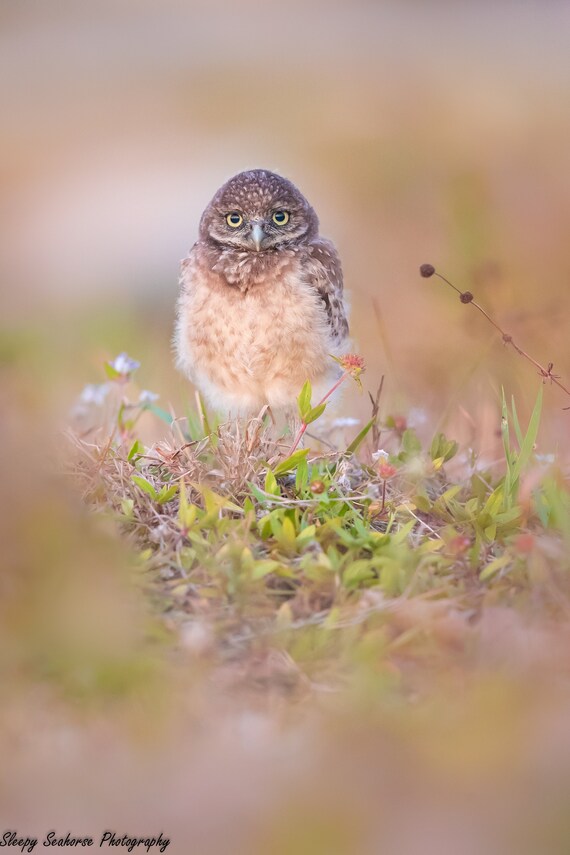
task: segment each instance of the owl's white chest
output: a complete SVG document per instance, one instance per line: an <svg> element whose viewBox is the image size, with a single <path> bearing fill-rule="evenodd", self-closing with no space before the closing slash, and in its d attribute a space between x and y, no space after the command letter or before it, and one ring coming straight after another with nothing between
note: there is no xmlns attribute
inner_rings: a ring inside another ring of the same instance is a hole
<svg viewBox="0 0 570 855"><path fill-rule="evenodd" d="M235 412L252 412L267 403L276 408L291 406L306 379L316 382L334 374L334 364L328 355L335 350L330 335L323 304L296 264L289 264L286 268L245 293L234 287L212 288L206 277L198 275L195 269L188 270L187 285L180 299L177 343L180 365L188 372L213 406Z"/></svg>

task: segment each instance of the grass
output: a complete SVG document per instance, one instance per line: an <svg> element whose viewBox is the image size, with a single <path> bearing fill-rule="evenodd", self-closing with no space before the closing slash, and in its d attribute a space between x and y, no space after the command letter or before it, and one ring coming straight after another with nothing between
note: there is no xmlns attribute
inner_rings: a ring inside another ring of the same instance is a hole
<svg viewBox="0 0 570 855"><path fill-rule="evenodd" d="M430 438L387 409L381 386L370 395L371 415L338 430L314 409L309 386L300 391L299 420L309 425L304 446L293 449L293 435L277 436L265 413L247 423L220 422L196 397L182 414L160 408L153 393L136 388L135 364L125 356L102 367L101 381L82 394L62 460L74 487L55 477L50 444L6 421L5 498L0 530L3 547L0 666L6 698L1 710L8 815L46 816L46 827L97 834L99 824L136 835L164 830L172 839L172 851L194 851L197 834L211 835L220 815L230 816L225 838L204 851L347 853L396 850L389 841L409 832L422 852L426 829L409 816L441 818L441 851L470 851L449 837L454 824L475 813L474 851L565 851L570 749L567 724L570 707L568 648L570 512L569 480L553 456L540 454L543 399L557 391L536 378L535 405L528 414L506 394L496 402L496 430L503 447L498 457L484 459L439 430ZM373 389L377 380L363 373L363 383ZM239 824L247 815L252 836Z"/></svg>
<svg viewBox="0 0 570 855"><path fill-rule="evenodd" d="M132 369L118 373L106 366L111 393L104 407L92 405L87 416L100 415L82 435L72 435L77 451L76 473L87 502L102 514L113 519L138 553L156 608L174 631L192 638L193 626L205 627L221 663L253 650L258 642L277 646L300 679L336 686L346 678L346 669L381 629L380 659L389 670L425 629L410 625L386 642L386 629L398 608L416 602L432 608L436 624L443 608L476 621L488 601L523 610L539 596L544 612L553 618L567 613L570 525L570 494L564 477L535 453L541 414L542 384L529 423L521 426L514 401L504 401L496 423L503 436L504 459L488 467L441 432L424 448L414 429L388 415L381 417L381 399L372 397L372 418L345 448L334 448L332 434L313 448L296 448L304 428L294 439L277 437L265 413L247 422L222 423L209 415L201 401L182 420L155 407L150 394L131 395ZM146 448L136 431L142 417L163 419L168 438ZM309 383L299 394L299 417L303 427L323 417L323 402L313 408ZM363 368L360 360L354 372L357 379ZM408 691L405 680L397 691Z"/></svg>

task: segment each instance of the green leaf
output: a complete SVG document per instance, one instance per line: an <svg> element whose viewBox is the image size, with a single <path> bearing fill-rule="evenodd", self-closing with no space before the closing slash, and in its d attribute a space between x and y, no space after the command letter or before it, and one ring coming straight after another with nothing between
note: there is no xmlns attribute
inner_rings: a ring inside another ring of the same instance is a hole
<svg viewBox="0 0 570 855"><path fill-rule="evenodd" d="M254 562L251 572L251 576L252 580L258 580L273 572L281 566L278 561L267 559L262 559Z"/></svg>
<svg viewBox="0 0 570 855"><path fill-rule="evenodd" d="M499 513L494 516L494 521L497 526L508 526L515 522L518 523L522 517L522 509L518 505L509 510Z"/></svg>
<svg viewBox="0 0 570 855"><path fill-rule="evenodd" d="M446 462L453 458L456 454L458 450L459 446L458 442L454 440L446 440L444 445L443 452L444 462Z"/></svg>
<svg viewBox="0 0 570 855"><path fill-rule="evenodd" d="M296 537L294 525L288 517L284 517L281 525L279 525L278 521L274 519L272 526L274 536L281 548L288 552L296 552Z"/></svg>
<svg viewBox="0 0 570 855"><path fill-rule="evenodd" d="M426 539L419 546L415 548L416 553L420 555L429 554L436 552L442 549L444 545L444 541L440 539Z"/></svg>
<svg viewBox="0 0 570 855"><path fill-rule="evenodd" d="M297 399L299 415L302 421L306 423L306 414L311 410L311 403L312 389L310 381L308 379L304 384L300 393Z"/></svg>
<svg viewBox="0 0 570 855"><path fill-rule="evenodd" d="M154 404L149 404L146 408L150 412L151 412L158 417L168 425L172 424L173 418L170 414L160 407Z"/></svg>
<svg viewBox="0 0 570 855"><path fill-rule="evenodd" d="M248 486L251 493L254 497L259 503L263 504L269 501L269 497L267 496L258 488L252 482L248 482Z"/></svg>
<svg viewBox="0 0 570 855"><path fill-rule="evenodd" d="M512 419L515 432L519 446L519 448L522 447L523 441L523 437L515 402L514 395L511 398L511 403Z"/></svg>
<svg viewBox="0 0 570 855"><path fill-rule="evenodd" d="M349 588L353 588L364 582L377 578L377 574L372 566L370 561L365 559L360 559L351 563L342 573L342 581L345 587Z"/></svg>
<svg viewBox="0 0 570 855"><path fill-rule="evenodd" d="M114 368L109 362L104 362L104 370L107 377L112 380L116 380L124 376Z"/></svg>
<svg viewBox="0 0 570 855"><path fill-rule="evenodd" d="M134 502L133 499L121 499L121 508L123 515L129 518L133 517Z"/></svg>
<svg viewBox="0 0 570 855"><path fill-rule="evenodd" d="M158 494L154 486L145 478L139 475L131 474L131 480L142 490L149 495L152 499L156 501L158 497Z"/></svg>
<svg viewBox="0 0 570 855"><path fill-rule="evenodd" d="M188 531L193 524L196 518L198 509L195 505L188 502L185 483L182 478L180 481L180 495L178 515L178 521L179 525L183 530Z"/></svg>
<svg viewBox="0 0 570 855"><path fill-rule="evenodd" d="M303 493L306 489L308 484L309 478L308 466L306 458L302 458L299 462L297 467L296 480L295 485L297 493Z"/></svg>
<svg viewBox="0 0 570 855"><path fill-rule="evenodd" d="M507 468L504 480L504 492L506 502L510 501L512 497L512 457L510 445L510 440L508 418L508 411L504 391L502 388L501 417L501 432Z"/></svg>
<svg viewBox="0 0 570 855"><path fill-rule="evenodd" d="M416 520L414 519L400 527L396 533L392 535L392 543L397 544L401 543L405 540L416 524Z"/></svg>
<svg viewBox="0 0 570 855"><path fill-rule="evenodd" d="M449 488L439 497L434 501L432 508L434 512L438 514L450 509L450 504L454 498L462 489L462 485L458 485L456 484Z"/></svg>
<svg viewBox="0 0 570 855"><path fill-rule="evenodd" d="M164 504L171 500L176 494L178 490L178 484L174 484L169 486L165 485L160 491L157 498L157 502L160 504Z"/></svg>
<svg viewBox="0 0 570 855"><path fill-rule="evenodd" d="M296 537L296 545L302 547L315 539L316 530L316 526L312 524L305 527Z"/></svg>
<svg viewBox="0 0 570 855"><path fill-rule="evenodd" d="M407 577L404 569L399 561L389 558L384 558L379 568L380 574L380 583L383 590L390 596L397 596L402 594L405 588L407 581Z"/></svg>
<svg viewBox="0 0 570 855"><path fill-rule="evenodd" d="M134 442L130 449L127 458L130 462L134 457L139 455L144 454L145 449L143 444L137 438Z"/></svg>
<svg viewBox="0 0 570 855"><path fill-rule="evenodd" d="M502 485L499 485L490 495L484 505L482 512L489 514L492 518L501 509L504 499L504 490Z"/></svg>
<svg viewBox="0 0 570 855"><path fill-rule="evenodd" d="M281 495L280 494L280 489L275 477L271 469L268 469L266 475L264 487L266 493L277 496Z"/></svg>
<svg viewBox="0 0 570 855"><path fill-rule="evenodd" d="M304 421L307 425L317 420L321 416L324 411L326 407L326 402L320 404L313 408L308 411L305 416Z"/></svg>
<svg viewBox="0 0 570 855"><path fill-rule="evenodd" d="M511 556L506 554L491 561L482 571L479 575L480 581L486 581L492 577L500 570L512 561Z"/></svg>
<svg viewBox="0 0 570 855"><path fill-rule="evenodd" d="M421 444L413 428L407 428L402 435L402 450L408 455L412 456L421 452Z"/></svg>
<svg viewBox="0 0 570 855"><path fill-rule="evenodd" d="M358 449L364 440L374 424L376 420L374 416L355 437L355 438L348 446L345 453L348 454L354 454Z"/></svg>
<svg viewBox="0 0 570 855"><path fill-rule="evenodd" d="M425 494L419 494L414 496L412 500L414 504L418 510L424 513L428 513L431 509L431 503L429 499Z"/></svg>
<svg viewBox="0 0 570 855"><path fill-rule="evenodd" d="M206 511L208 515L212 515L213 518L218 515L221 509L226 509L241 515L243 514L243 508L227 497L216 492L204 484L199 482L191 482L194 489L202 495Z"/></svg>
<svg viewBox="0 0 570 855"><path fill-rule="evenodd" d="M444 437L443 433L439 433L434 436L431 444L429 453L432 460L434 460L442 456L440 449L442 440Z"/></svg>
<svg viewBox="0 0 570 855"><path fill-rule="evenodd" d="M532 454L536 441L539 429L542 405L543 389L541 384L525 436L517 459L513 471L513 480L517 480L525 467L527 466Z"/></svg>
<svg viewBox="0 0 570 855"><path fill-rule="evenodd" d="M296 468L302 461L306 462L306 458L309 452L309 449L300 449L278 464L273 471L274 476L280 476Z"/></svg>

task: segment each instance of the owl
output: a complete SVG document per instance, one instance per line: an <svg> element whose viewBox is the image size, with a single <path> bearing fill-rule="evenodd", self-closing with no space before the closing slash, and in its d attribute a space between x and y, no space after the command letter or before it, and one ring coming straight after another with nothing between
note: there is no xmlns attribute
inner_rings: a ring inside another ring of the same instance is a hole
<svg viewBox="0 0 570 855"><path fill-rule="evenodd" d="M304 382L310 379L317 401L339 377L339 368L331 356L340 354L348 334L347 314L343 299L343 278L340 260L333 244L319 235L319 221L313 208L292 182L270 171L257 169L239 173L220 188L201 216L198 239L181 266L180 293L174 342L178 366L197 386L213 409L233 415L255 415L267 404L274 411L291 412Z"/></svg>

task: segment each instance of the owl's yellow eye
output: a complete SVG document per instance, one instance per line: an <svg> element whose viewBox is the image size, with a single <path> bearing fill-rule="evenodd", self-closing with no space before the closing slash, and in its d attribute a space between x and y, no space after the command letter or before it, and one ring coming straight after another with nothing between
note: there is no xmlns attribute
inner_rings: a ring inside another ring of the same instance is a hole
<svg viewBox="0 0 570 855"><path fill-rule="evenodd" d="M273 213L272 219L275 224L279 226L283 226L287 224L289 220L290 216L287 211L280 210Z"/></svg>
<svg viewBox="0 0 570 855"><path fill-rule="evenodd" d="M242 225L243 221L243 217L237 212L230 212L226 217L226 221L228 225L232 228L237 228Z"/></svg>

